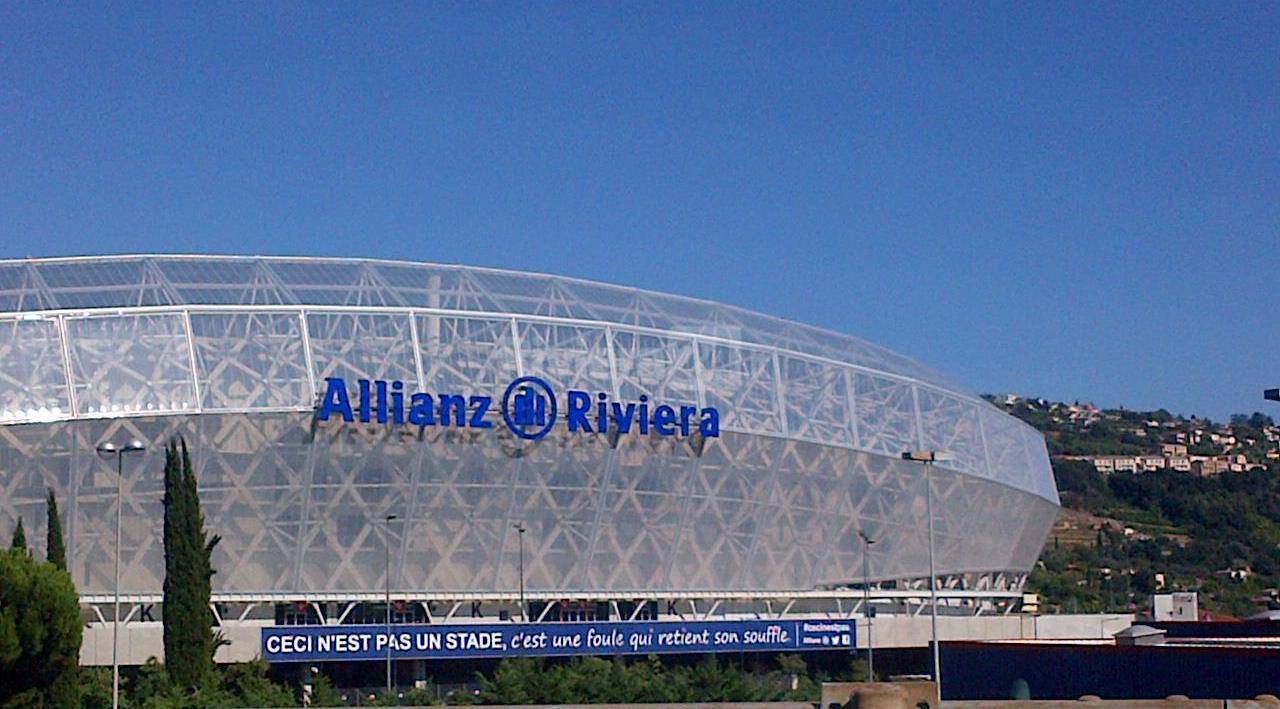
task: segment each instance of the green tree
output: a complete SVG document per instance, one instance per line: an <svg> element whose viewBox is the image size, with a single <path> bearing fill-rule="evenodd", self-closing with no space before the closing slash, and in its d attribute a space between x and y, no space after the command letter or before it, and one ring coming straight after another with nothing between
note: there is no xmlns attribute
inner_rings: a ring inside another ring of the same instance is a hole
<svg viewBox="0 0 1280 709"><path fill-rule="evenodd" d="M27 546L24 527L22 518L19 516L17 524L14 530L11 542L11 549L26 552Z"/></svg>
<svg viewBox="0 0 1280 709"><path fill-rule="evenodd" d="M109 709L112 705L112 691L113 680L111 667L87 667L80 670L79 677L82 688L80 709Z"/></svg>
<svg viewBox="0 0 1280 709"><path fill-rule="evenodd" d="M65 571L22 554L0 554L0 707L22 706L64 707L69 708L79 706L79 693L74 678L78 664L82 633L78 596L70 577Z"/></svg>
<svg viewBox="0 0 1280 709"><path fill-rule="evenodd" d="M233 698L232 705L242 707L290 707L295 706L293 694L286 686L274 682L267 677L268 664L261 660L255 660L250 662L236 663L221 668L221 689Z"/></svg>
<svg viewBox="0 0 1280 709"><path fill-rule="evenodd" d="M174 685L184 690L194 690L206 686L213 670L213 654L217 646L212 629L212 615L210 609L212 569L211 554L220 537L209 538L205 531L203 515L200 509L196 479L185 442L178 436L167 445L164 478L163 516L165 560L163 638L167 672Z"/></svg>
<svg viewBox="0 0 1280 709"><path fill-rule="evenodd" d="M347 705L343 697L334 687L331 680L325 675L318 672L313 678L310 696L310 707L343 707Z"/></svg>
<svg viewBox="0 0 1280 709"><path fill-rule="evenodd" d="M47 491L47 532L46 559L56 567L65 571L67 568L65 547L55 493L50 487Z"/></svg>

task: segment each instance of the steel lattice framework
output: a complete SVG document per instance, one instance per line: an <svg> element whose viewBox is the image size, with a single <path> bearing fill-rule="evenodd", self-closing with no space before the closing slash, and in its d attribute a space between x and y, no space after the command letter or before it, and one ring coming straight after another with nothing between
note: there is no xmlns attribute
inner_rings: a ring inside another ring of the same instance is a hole
<svg viewBox="0 0 1280 709"><path fill-rule="evenodd" d="M384 586L383 544L392 546L391 584L398 592L475 593L511 590L517 584L515 521L524 522L527 587L536 592L627 593L804 590L861 579L860 529L877 539L869 563L873 579L923 577L926 567L925 490L921 468L898 458L906 448L945 449L956 454L933 475L940 573L1024 572L1033 565L1059 507L1043 440L1038 433L909 359L857 339L715 303L565 278L473 268L368 260L191 256L118 256L0 262L0 524L7 528L21 515L33 539L43 540L44 491L52 487L63 505L71 572L84 595L110 591L115 518L115 473L94 457L96 443L135 436L148 441L154 453L125 467L124 591L158 593L164 568L160 546L161 446L173 434L185 436L193 451L208 528L224 537L215 557L217 593L292 596L359 594ZM558 435L524 446L498 431L316 425L312 413L324 376L402 380L428 391L501 391L508 381L532 373L565 388L720 408L723 432L696 455L682 442L637 436ZM381 520L392 512L402 520L388 529Z"/></svg>

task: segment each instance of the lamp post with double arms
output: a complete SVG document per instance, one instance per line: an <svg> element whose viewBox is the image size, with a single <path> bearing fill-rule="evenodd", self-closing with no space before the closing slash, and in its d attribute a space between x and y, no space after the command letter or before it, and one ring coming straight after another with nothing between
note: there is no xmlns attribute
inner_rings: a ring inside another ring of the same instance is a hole
<svg viewBox="0 0 1280 709"><path fill-rule="evenodd" d="M934 528L933 499L931 473L932 466L937 462L950 460L954 457L947 451L909 451L902 454L902 459L921 463L925 469L926 504L928 520L928 554L932 644L933 678L941 697L940 652L937 619L937 606Z"/></svg>
<svg viewBox="0 0 1280 709"><path fill-rule="evenodd" d="M870 605L869 582L869 556L870 546L876 542L861 530L857 533L863 544L863 562L864 614L866 618L867 632L867 656L869 681L875 681L873 656L873 644L872 623L874 615Z"/></svg>
<svg viewBox="0 0 1280 709"><path fill-rule="evenodd" d="M386 693L391 694L393 681L392 662L391 606L390 591L391 582L390 571L390 523L399 517L394 514L385 515L384 549L385 602L386 664Z"/></svg>
<svg viewBox="0 0 1280 709"><path fill-rule="evenodd" d="M118 639L120 620L120 568L121 546L123 457L129 453L139 453L145 450L146 446L141 440L133 439L122 445L109 442L100 443L96 448L98 455L107 461L114 457L117 463L116 469L117 475L116 503L117 507L115 535L114 603L112 642L112 656L113 676L112 703L113 709L119 709L119 672Z"/></svg>

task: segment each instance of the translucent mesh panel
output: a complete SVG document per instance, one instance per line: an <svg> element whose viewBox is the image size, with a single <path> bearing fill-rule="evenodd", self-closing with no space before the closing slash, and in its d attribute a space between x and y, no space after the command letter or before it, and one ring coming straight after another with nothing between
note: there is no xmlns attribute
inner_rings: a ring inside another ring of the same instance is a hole
<svg viewBox="0 0 1280 709"><path fill-rule="evenodd" d="M417 326L421 357L427 391L439 393L475 393L494 392L494 397L512 380L518 377L511 320L502 319L465 318L446 316L417 316Z"/></svg>
<svg viewBox="0 0 1280 709"><path fill-rule="evenodd" d="M946 395L926 387L917 387L921 420L922 444L925 450L948 451L953 458L938 465L985 477L989 476L979 423L977 406L970 402L953 396Z"/></svg>
<svg viewBox="0 0 1280 709"><path fill-rule="evenodd" d="M283 289L277 280L263 262L237 259L205 260L158 260L157 265L184 303L219 304L277 305L295 302Z"/></svg>
<svg viewBox="0 0 1280 709"><path fill-rule="evenodd" d="M912 386L902 381L870 375L859 371L854 373L854 404L857 426L861 445L864 449L895 457L905 451L919 449Z"/></svg>
<svg viewBox="0 0 1280 709"><path fill-rule="evenodd" d="M71 318L66 320L74 386L79 413L90 416L153 411L179 411L194 408L196 404L188 338L184 319L179 313Z"/></svg>
<svg viewBox="0 0 1280 709"><path fill-rule="evenodd" d="M45 297L36 280L34 268L27 264L12 264L0 264L0 312L19 312L55 308L55 304Z"/></svg>
<svg viewBox="0 0 1280 709"><path fill-rule="evenodd" d="M467 311L500 312L504 310L503 305L478 283L471 270L455 267L380 264L377 269L385 281L391 285L405 302L416 307Z"/></svg>
<svg viewBox="0 0 1280 709"><path fill-rule="evenodd" d="M609 360L609 348L604 328L521 321L518 325L521 360L525 374L545 378L560 397L568 388L590 392L613 392Z"/></svg>
<svg viewBox="0 0 1280 709"><path fill-rule="evenodd" d="M270 269L286 286L294 298L303 303L325 305L372 306L393 306L403 304L394 290L385 284L367 264L358 261L346 262L323 261L317 262L278 260L267 261Z"/></svg>
<svg viewBox="0 0 1280 709"><path fill-rule="evenodd" d="M0 321L0 423L49 420L71 414L71 410L58 323L52 319Z"/></svg>
<svg viewBox="0 0 1280 709"><path fill-rule="evenodd" d="M1000 482L1022 489L1034 489L1032 481L1035 471L1024 440L1024 427L1016 419L990 407L982 407L981 412L981 422L986 441L992 478Z"/></svg>
<svg viewBox="0 0 1280 709"><path fill-rule="evenodd" d="M872 578L922 577L927 569L924 467L886 457L786 439L731 433L709 444L701 459L671 441L629 437L611 450L600 437L547 437L523 457L512 456L499 436L470 437L438 428L407 437L385 428L356 433L349 427L312 431L307 413L237 414L106 419L27 426L0 426L0 528L9 529L21 514L39 545L45 486L54 487L64 512L72 575L81 593L109 593L114 555L115 467L93 455L99 441L143 438L149 452L124 460L124 590L159 593L163 567L160 514L162 447L171 435L184 435L192 451L208 528L224 537L215 554L214 592L340 592L382 587L388 551L393 588L438 591L515 590L519 539L510 524L525 523L525 566L529 589L593 590L794 589L859 580L863 572L859 530L877 539L869 562ZM940 467L933 470L939 567L942 573L1030 568L1058 508L1042 497ZM402 516L388 529L382 519L388 512Z"/></svg>
<svg viewBox="0 0 1280 709"><path fill-rule="evenodd" d="M649 441L627 436L621 440L609 467L600 502L597 508L586 571L588 582L598 587L642 589L658 580L665 580L673 550L677 544L686 506L684 492L690 458L673 455L650 455Z"/></svg>
<svg viewBox="0 0 1280 709"><path fill-rule="evenodd" d="M780 361L783 374L783 389L789 435L816 441L848 446L854 446L853 424L850 409L851 394L848 389L847 377L844 369L832 365L794 357L782 357Z"/></svg>
<svg viewBox="0 0 1280 709"><path fill-rule="evenodd" d="M716 407L720 414L722 427L757 433L781 434L783 429L782 416L778 406L777 381L772 354L763 351L717 344L699 343L701 373L707 406Z"/></svg>
<svg viewBox="0 0 1280 709"><path fill-rule="evenodd" d="M470 279L487 294L497 304L500 311L515 314L534 314L544 309L544 285L541 279L533 275L481 270L470 272Z"/></svg>
<svg viewBox="0 0 1280 709"><path fill-rule="evenodd" d="M393 289L398 299L409 306L439 309L478 310L496 311L501 309L483 291L472 284L464 271L456 267L428 265L404 265L379 263L372 267L382 282Z"/></svg>
<svg viewBox="0 0 1280 709"><path fill-rule="evenodd" d="M200 485L201 504L207 527L224 537L215 550L214 563L222 589L296 588L294 560L301 545L302 503L306 488L310 444L303 429L285 417L241 416L202 416L198 423L202 445L194 457L194 466Z"/></svg>
<svg viewBox="0 0 1280 709"><path fill-rule="evenodd" d="M558 433L551 445L539 445L520 459L520 473L512 482L508 519L510 523L522 522L531 531L526 534L526 586L535 589L568 589L586 587L584 566L589 562L591 538L601 496L603 479L607 473L610 449L602 436L565 436ZM496 571L495 586L499 579L517 577L518 538L516 533L509 532Z"/></svg>
<svg viewBox="0 0 1280 709"><path fill-rule="evenodd" d="M637 401L640 395L647 395L651 400L676 405L684 404L695 405L700 403L696 372L697 368L695 347L691 340L612 329L613 349L618 380L619 396L626 401Z"/></svg>
<svg viewBox="0 0 1280 709"><path fill-rule="evenodd" d="M125 256L77 259L0 262L0 312L37 310L41 308L110 308L170 304L297 304L391 307L407 306L532 314L633 324L795 350L951 386L936 373L917 362L861 340L731 306L600 283L541 275L441 265L326 259L228 257Z"/></svg>
<svg viewBox="0 0 1280 709"><path fill-rule="evenodd" d="M307 315L307 325L317 388L327 376L345 378L350 389L358 379L400 381L419 384L409 316L404 314L373 314L313 313Z"/></svg>
<svg viewBox="0 0 1280 709"><path fill-rule="evenodd" d="M51 262L38 264L35 268L60 308L85 308L130 307L173 304L175 300L165 287L161 279L147 266L147 262L141 259L115 259L103 261Z"/></svg>
<svg viewBox="0 0 1280 709"><path fill-rule="evenodd" d="M596 320L602 319L594 303L582 299L577 292L576 284L556 279L541 279L538 285L539 289L538 301L534 313L538 315L579 319Z"/></svg>
<svg viewBox="0 0 1280 709"><path fill-rule="evenodd" d="M190 319L201 386L202 407L208 409L302 406L312 404L316 393L311 391L306 363L301 320L297 313L261 313L238 314L220 313L192 314Z"/></svg>
<svg viewBox="0 0 1280 709"><path fill-rule="evenodd" d="M1056 504L1060 503L1044 438L1036 431L1028 426L1022 426L1022 436L1030 463L1030 470L1034 471L1030 478L1030 484L1025 488Z"/></svg>

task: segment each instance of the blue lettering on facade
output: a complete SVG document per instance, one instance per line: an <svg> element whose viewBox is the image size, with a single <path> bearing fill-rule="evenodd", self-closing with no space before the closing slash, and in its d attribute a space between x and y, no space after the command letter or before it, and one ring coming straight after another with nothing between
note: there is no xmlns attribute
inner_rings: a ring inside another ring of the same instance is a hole
<svg viewBox="0 0 1280 709"><path fill-rule="evenodd" d="M416 427L439 426L480 429L494 428L489 415L494 406L493 396L456 393L406 392L404 382L357 379L354 406L346 379L329 377L314 414L319 422L339 418L344 422L408 424ZM611 402L607 393L569 390L565 394L566 412L564 424L569 432L626 434L635 431L642 435L652 432L661 436L691 436L696 424L698 433L707 438L719 437L719 415L716 408L660 404L651 406L647 396L640 395L638 402ZM512 381L503 394L499 408L503 421L511 432L523 439L538 440L552 431L557 422L558 402L551 385L540 377L525 376Z"/></svg>

